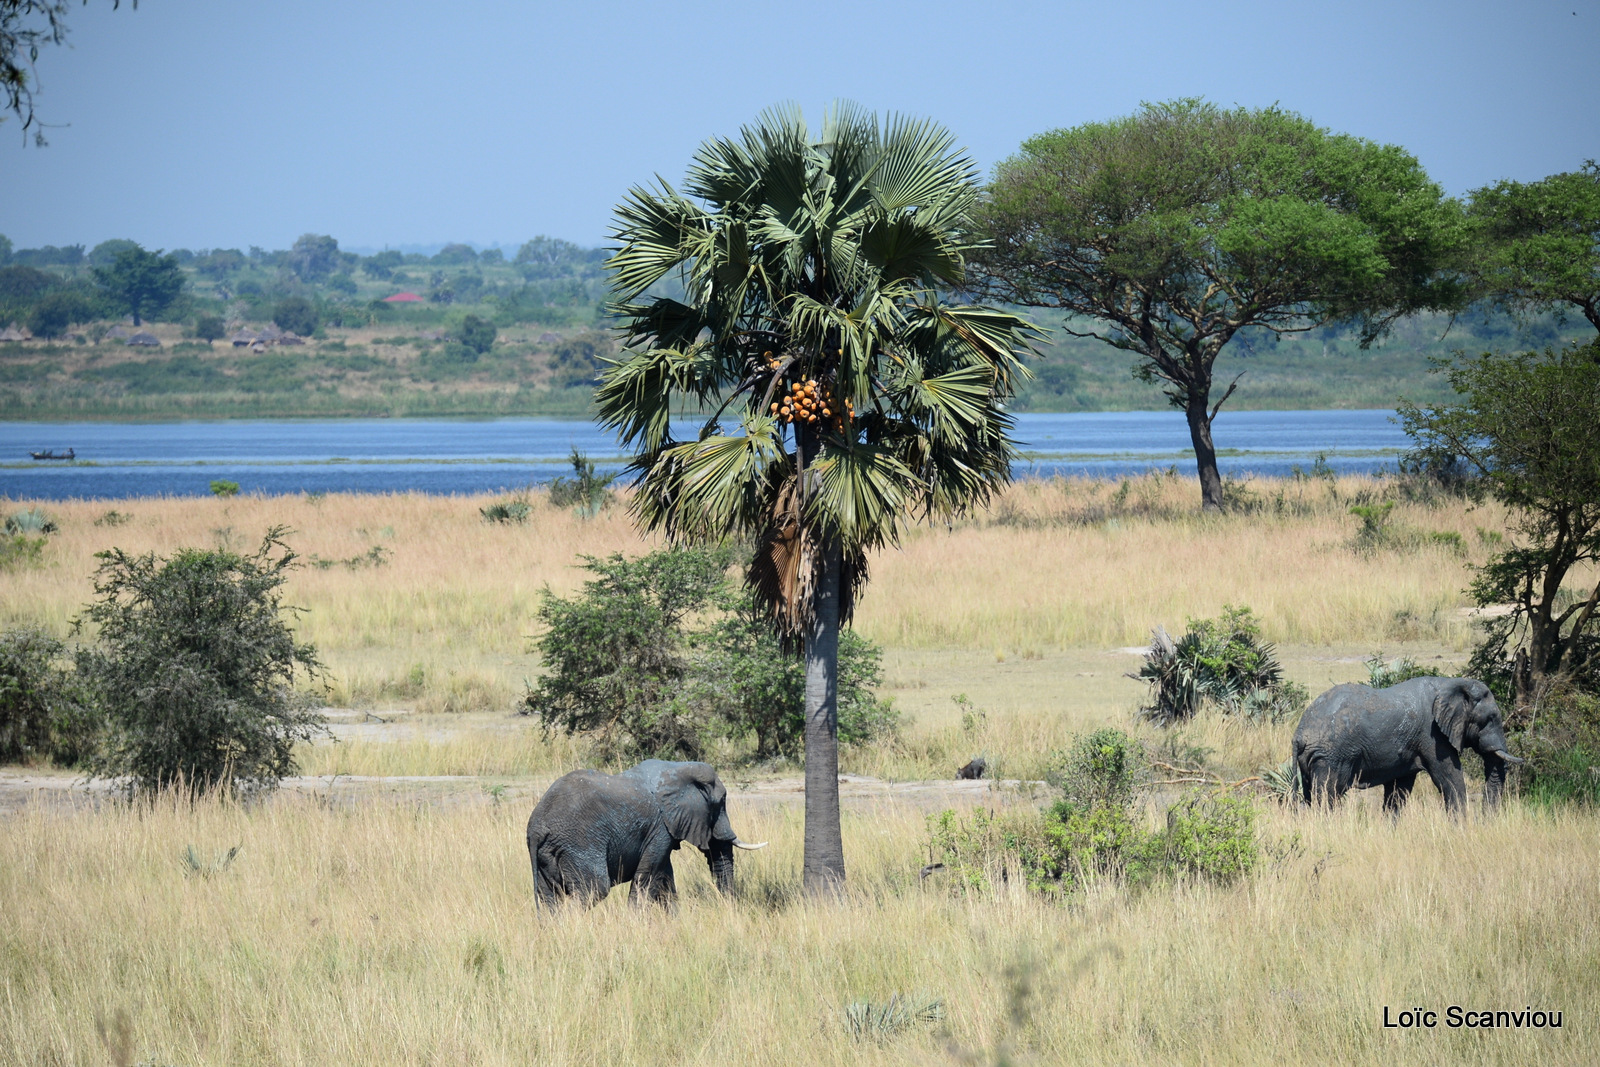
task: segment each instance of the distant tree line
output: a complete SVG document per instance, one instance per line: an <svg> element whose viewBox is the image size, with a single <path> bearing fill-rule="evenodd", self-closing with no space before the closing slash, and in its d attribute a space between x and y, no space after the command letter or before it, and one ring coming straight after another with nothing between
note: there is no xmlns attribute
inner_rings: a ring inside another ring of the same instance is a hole
<svg viewBox="0 0 1600 1067"><path fill-rule="evenodd" d="M221 336L200 324L233 318L273 322L292 332L309 335L318 324L351 326L418 318L445 308L472 307L477 320L502 327L520 323L591 326L603 315L605 252L543 235L525 243L510 259L499 247L479 251L464 243L447 244L431 255L388 250L365 256L343 251L333 236L307 233L286 250L220 248L149 251L130 239L110 239L87 250L81 245L20 248L0 234L0 327L14 323L45 339L61 337L74 326L120 317L189 323L196 337ZM383 298L405 289L421 294L426 307L409 311L385 303ZM481 342L468 342L469 349L482 350Z"/></svg>

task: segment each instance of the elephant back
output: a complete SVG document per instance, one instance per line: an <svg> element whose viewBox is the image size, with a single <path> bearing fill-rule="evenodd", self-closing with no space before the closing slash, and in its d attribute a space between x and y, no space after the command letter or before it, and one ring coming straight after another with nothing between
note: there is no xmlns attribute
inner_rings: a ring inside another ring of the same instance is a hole
<svg viewBox="0 0 1600 1067"><path fill-rule="evenodd" d="M560 826L590 826L603 825L616 817L620 809L636 813L638 809L652 807L646 791L640 783L621 775L610 775L599 771L586 769L570 772L555 781L538 801L529 818L529 838L533 839L537 827Z"/></svg>
<svg viewBox="0 0 1600 1067"><path fill-rule="evenodd" d="M1330 738L1334 730L1334 724L1340 712L1353 705L1360 706L1378 692L1370 687L1359 683L1343 683L1333 687L1316 698L1304 712L1294 734L1293 745L1296 752L1322 744Z"/></svg>

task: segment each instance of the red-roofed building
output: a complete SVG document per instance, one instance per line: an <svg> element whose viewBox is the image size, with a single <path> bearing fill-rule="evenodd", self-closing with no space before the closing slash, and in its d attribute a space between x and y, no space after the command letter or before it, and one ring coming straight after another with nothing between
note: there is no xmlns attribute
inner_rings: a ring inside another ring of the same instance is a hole
<svg viewBox="0 0 1600 1067"><path fill-rule="evenodd" d="M416 294L409 292L401 292L383 299L384 303L399 303L422 302L423 298Z"/></svg>

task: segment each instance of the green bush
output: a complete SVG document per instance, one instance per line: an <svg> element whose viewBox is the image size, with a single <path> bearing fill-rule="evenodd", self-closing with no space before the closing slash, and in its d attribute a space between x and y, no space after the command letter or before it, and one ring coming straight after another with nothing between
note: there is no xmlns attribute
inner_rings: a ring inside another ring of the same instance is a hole
<svg viewBox="0 0 1600 1067"><path fill-rule="evenodd" d="M1391 525L1391 515L1396 503L1391 500L1380 503L1354 505L1349 508L1349 513L1361 519L1361 525L1354 537L1353 545L1358 552L1369 553L1388 547L1394 547L1397 532Z"/></svg>
<svg viewBox="0 0 1600 1067"><path fill-rule="evenodd" d="M476 315L468 315L463 320L458 332L461 343L479 355L486 353L490 350L496 338L497 332L496 327L490 322Z"/></svg>
<svg viewBox="0 0 1600 1067"><path fill-rule="evenodd" d="M1514 782L1524 800L1543 807L1567 804L1600 806L1600 697L1578 690L1568 689L1547 695L1527 728L1519 732L1517 748L1527 762L1514 770Z"/></svg>
<svg viewBox="0 0 1600 1067"><path fill-rule="evenodd" d="M100 309L90 296L76 290L64 290L47 294L34 305L27 316L26 325L35 336L46 339L58 338L65 334L71 325L86 322L96 318Z"/></svg>
<svg viewBox="0 0 1600 1067"><path fill-rule="evenodd" d="M1119 729L1105 728L1078 739L1067 749L1053 756L1049 781L1062 791L1061 803L1070 807L1087 810L1098 807L1128 807L1140 787L1139 775L1144 762L1142 752L1135 741Z"/></svg>
<svg viewBox="0 0 1600 1067"><path fill-rule="evenodd" d="M502 501L498 501L479 509L485 521L500 524L526 524L532 510L530 503L524 498L519 497Z"/></svg>
<svg viewBox="0 0 1600 1067"><path fill-rule="evenodd" d="M237 494L240 490L239 483L227 480L212 480L209 486L211 493L220 498L228 498Z"/></svg>
<svg viewBox="0 0 1600 1067"><path fill-rule="evenodd" d="M279 301L272 309L272 321L281 329L304 337L312 335L318 324L318 314L316 306L304 297L292 296Z"/></svg>
<svg viewBox="0 0 1600 1067"><path fill-rule="evenodd" d="M669 548L634 559L582 557L593 578L571 599L545 592L536 616L547 629L537 642L548 672L524 697L524 713L538 715L546 726L589 735L603 759L620 760L654 756L700 758L715 738L755 739L755 759L798 754L803 723L803 669L798 658L786 653L726 575L737 556L731 548ZM870 692L881 676L881 651L847 629L841 635L838 698L840 740L863 744L893 731L896 719L893 709Z"/></svg>
<svg viewBox="0 0 1600 1067"><path fill-rule="evenodd" d="M901 994L896 993L880 1004L869 1000L857 1000L846 1005L841 1014L845 1030L856 1041L870 1041L883 1044L916 1026L933 1024L945 1018L942 1000L928 993Z"/></svg>
<svg viewBox="0 0 1600 1067"><path fill-rule="evenodd" d="M722 585L733 555L727 550L672 548L629 560L616 553L604 560L586 555L584 567L595 575L574 598L562 598L546 590L536 614L547 630L537 643L547 672L523 699L527 713L538 715L545 726L590 735L603 759L658 756L698 758L703 754L706 723L695 721L692 708L682 698L683 683L691 668L686 618L707 608Z"/></svg>
<svg viewBox="0 0 1600 1067"><path fill-rule="evenodd" d="M1260 627L1250 608L1227 605L1218 620L1188 619L1188 630L1176 643L1159 627L1153 634L1152 646L1137 676L1151 684L1151 703L1140 710L1144 718L1163 727L1192 718L1205 703L1213 704L1225 715L1236 715L1253 722L1278 722L1304 709L1310 693L1301 685L1286 680L1272 644L1260 640Z"/></svg>
<svg viewBox="0 0 1600 1067"><path fill-rule="evenodd" d="M8 533L0 536L0 572L40 563L43 549L47 542L45 537L33 537Z"/></svg>
<svg viewBox="0 0 1600 1067"><path fill-rule="evenodd" d="M96 731L91 709L87 706L73 674L62 665L64 650L61 642L37 630L25 629L0 633L0 762L32 762L43 758L65 765L77 764L90 753Z"/></svg>
<svg viewBox="0 0 1600 1067"><path fill-rule="evenodd" d="M805 675L801 658L785 653L769 622L757 612L748 597L735 595L723 598L726 615L694 640L703 650L685 690L689 701L702 705L709 719L732 737L754 737L756 760L784 757L798 760L803 752ZM899 715L890 701L879 699L872 690L882 682L881 649L849 628L839 634L837 702L838 737L844 744L869 744L896 731Z"/></svg>
<svg viewBox="0 0 1600 1067"><path fill-rule="evenodd" d="M57 523L37 507L15 512L7 517L0 529L0 572L20 567L36 565L40 562L43 550L47 542L47 536L58 531Z"/></svg>
<svg viewBox="0 0 1600 1067"><path fill-rule="evenodd" d="M312 645L298 643L282 616L281 588L295 559L278 528L269 531L259 549L249 557L222 550L181 549L165 560L152 553L131 557L118 548L102 553L93 584L97 598L87 609L83 620L96 626L100 643L79 655L79 673L106 717L107 734L91 765L96 776L128 779L131 788L145 790L179 786L189 791L267 789L295 771L294 744L317 735L322 726L312 698L293 689L297 675L313 676L320 668Z"/></svg>
<svg viewBox="0 0 1600 1067"><path fill-rule="evenodd" d="M1258 852L1254 830L1256 810L1247 798L1218 794L1196 794L1185 798L1168 810L1165 832L1158 836L1163 868L1174 875L1196 877L1220 884L1229 883L1249 873L1256 865Z"/></svg>
<svg viewBox="0 0 1600 1067"><path fill-rule="evenodd" d="M211 315L202 315L196 319L194 329L194 336L209 343L222 338L226 335L226 326L223 319L219 316Z"/></svg>
<svg viewBox="0 0 1600 1067"><path fill-rule="evenodd" d="M1135 741L1119 730L1105 729L1078 740L1054 758L1061 795L1044 813L988 813L979 809L964 817L950 809L929 818L929 852L963 891L985 891L997 880L1019 879L1030 888L1052 895L1072 895L1090 881L1110 881L1133 888L1193 878L1226 885L1253 871L1258 859L1254 806L1248 799L1220 793L1194 793L1168 808L1164 825L1153 831L1146 826L1140 801L1142 782L1148 780L1148 759Z"/></svg>

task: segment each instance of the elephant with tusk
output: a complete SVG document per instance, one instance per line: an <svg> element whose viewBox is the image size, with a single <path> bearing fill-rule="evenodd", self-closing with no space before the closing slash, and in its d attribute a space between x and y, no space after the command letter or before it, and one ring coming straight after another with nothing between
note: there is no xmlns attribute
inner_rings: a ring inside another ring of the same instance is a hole
<svg viewBox="0 0 1600 1067"><path fill-rule="evenodd" d="M705 763L647 760L615 776L592 770L573 771L554 782L535 807L528 822L527 841L538 900L553 904L571 897L592 905L618 884L631 881L630 900L670 902L677 897L671 855L685 841L703 852L720 891L731 895L734 888L733 849L755 850L766 846L739 841L726 812L726 790L713 767Z"/></svg>
<svg viewBox="0 0 1600 1067"><path fill-rule="evenodd" d="M1524 762L1508 752L1501 712L1491 691L1482 681L1462 678L1417 677L1381 690L1358 684L1340 684L1317 698L1305 712L1293 737L1293 756L1304 801L1333 803L1351 788L1384 787L1384 810L1396 815L1410 794L1418 773L1427 773L1441 793L1447 810L1457 815L1464 809L1466 793L1460 754L1470 747L1484 760L1486 784L1483 800L1486 812L1497 805L1504 787L1507 765Z"/></svg>

